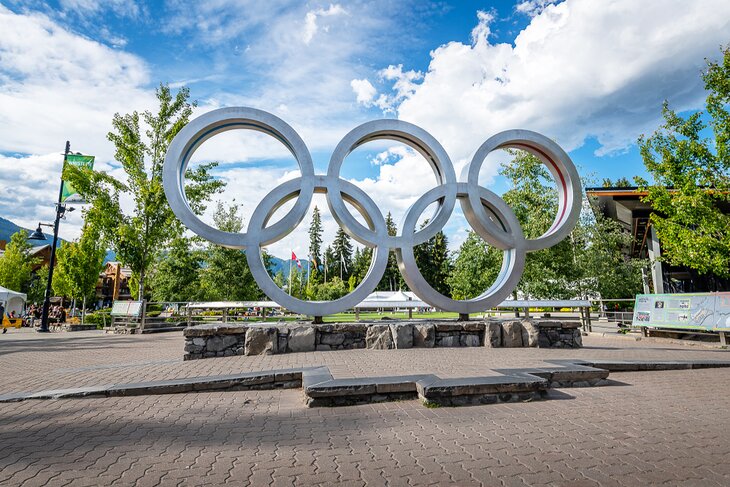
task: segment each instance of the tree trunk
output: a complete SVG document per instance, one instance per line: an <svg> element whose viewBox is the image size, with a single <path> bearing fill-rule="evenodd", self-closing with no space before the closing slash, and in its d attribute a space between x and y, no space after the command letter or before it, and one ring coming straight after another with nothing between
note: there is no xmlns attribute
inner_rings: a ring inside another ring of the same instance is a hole
<svg viewBox="0 0 730 487"><path fill-rule="evenodd" d="M137 300L141 302L144 298L144 284L145 274L144 270L141 270L140 273L138 291L138 296Z"/></svg>

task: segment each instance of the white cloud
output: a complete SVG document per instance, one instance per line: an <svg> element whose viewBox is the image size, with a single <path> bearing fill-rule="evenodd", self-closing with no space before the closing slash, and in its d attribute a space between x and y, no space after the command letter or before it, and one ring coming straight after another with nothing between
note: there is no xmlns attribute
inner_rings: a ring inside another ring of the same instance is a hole
<svg viewBox="0 0 730 487"><path fill-rule="evenodd" d="M391 65L384 69L378 71L377 75L380 81L392 81L392 89L394 93L390 95L381 94L376 98L377 91L373 85L366 79L352 79L351 86L357 97L357 102L366 107L376 106L385 113L395 113L395 109L397 104L413 94L418 86L415 82L420 80L424 77L421 72L413 70L403 71L403 64Z"/></svg>
<svg viewBox="0 0 730 487"><path fill-rule="evenodd" d="M366 79L353 79L350 83L354 93L356 94L356 98L357 102L366 106L371 106L373 99L377 92L376 88Z"/></svg>
<svg viewBox="0 0 730 487"><path fill-rule="evenodd" d="M376 47L385 35L397 27L395 17L381 15L385 2L308 3L274 0L264 3L241 3L234 0L212 0L208 2L169 2L172 15L166 18L166 30L186 37L190 49L210 54L211 66L205 73L219 75L228 82L218 85L202 96L197 95L202 107L241 105L256 107L279 115L298 130L313 151L332 149L343 135L367 117L353 101L353 79L361 80L368 64L380 54ZM390 6L395 14L409 7L405 5Z"/></svg>
<svg viewBox="0 0 730 487"><path fill-rule="evenodd" d="M59 3L63 11L72 12L78 15L95 15L105 11L111 11L116 15L121 17L136 18L143 14L143 9L135 1L129 0L60 0Z"/></svg>
<svg viewBox="0 0 730 487"><path fill-rule="evenodd" d="M108 160L113 157L113 147L106 140L106 134L111 128L112 115L116 112L127 112L130 108L143 109L154 104L154 94L146 88L149 78L147 66L137 57L111 48L69 32L42 14L15 14L0 5L0 84L0 151L42 154L62 150L66 140L71 140L73 150L82 150Z"/></svg>
<svg viewBox="0 0 730 487"><path fill-rule="evenodd" d="M480 12L471 45L453 41L432 51L430 66L419 84L411 81L404 92L399 78L394 85L394 98L403 97L396 106L398 117L424 127L440 140L455 161L469 157L485 139L499 131L511 128L533 129L557 140L567 151L579 147L589 137L595 137L600 144L599 155L628 147L642 133L651 132L658 126L662 101L667 98L676 110L699 108L705 95L699 75L705 58L719 56L719 47L730 38L730 3L718 0L700 2L623 0L611 2L567 0L557 5L540 5L544 8L516 38L514 44L494 44L489 41L491 14Z"/></svg>
<svg viewBox="0 0 730 487"><path fill-rule="evenodd" d="M155 105L153 92L145 87L149 78L147 65L137 57L69 32L43 14L16 14L0 5L0 80L0 150L10 154L22 154L16 157L0 156L0 215L26 226L53 219L53 205L57 198L65 140L71 140L71 150L97 155L97 169L115 172L107 162L113 159L114 147L106 139L114 112L128 112L131 108L144 109ZM79 212L69 215L60 228L64 239L78 236L82 218Z"/></svg>
<svg viewBox="0 0 730 487"><path fill-rule="evenodd" d="M307 12L305 16L304 29L302 35L303 42L308 45L311 42L318 30L317 18L326 17L345 14L347 12L338 4L332 4L326 9L318 9Z"/></svg>
<svg viewBox="0 0 730 487"><path fill-rule="evenodd" d="M525 14L531 17L538 15L548 6L557 2L557 0L528 0L519 2L515 7L515 10L520 13Z"/></svg>

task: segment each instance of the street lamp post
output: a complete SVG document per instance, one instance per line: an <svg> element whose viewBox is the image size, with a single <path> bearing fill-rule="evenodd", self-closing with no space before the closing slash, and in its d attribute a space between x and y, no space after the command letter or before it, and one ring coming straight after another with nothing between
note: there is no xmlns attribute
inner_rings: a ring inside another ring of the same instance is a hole
<svg viewBox="0 0 730 487"><path fill-rule="evenodd" d="M29 237L29 240L46 240L46 236L43 233L41 227L44 226L53 227L53 238L49 266L49 270L42 311L41 326L38 332L49 332L48 319L50 304L50 300L52 289L52 283L55 261L55 255L57 246L59 223L67 210L66 205L62 203L63 187L63 178L62 176L58 200L56 204L56 215L54 224L47 224L39 223L37 230ZM67 140L64 155L64 168L70 149L70 142ZM68 211L74 211L69 206Z"/></svg>

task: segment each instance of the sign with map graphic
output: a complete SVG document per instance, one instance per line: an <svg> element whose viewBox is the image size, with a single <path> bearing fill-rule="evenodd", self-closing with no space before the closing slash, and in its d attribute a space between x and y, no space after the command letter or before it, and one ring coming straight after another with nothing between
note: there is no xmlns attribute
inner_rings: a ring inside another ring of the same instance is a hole
<svg viewBox="0 0 730 487"><path fill-rule="evenodd" d="M696 329L710 331L730 331L730 293L688 293L686 294L641 294L636 296L633 320L633 326L641 326L661 328Z"/></svg>

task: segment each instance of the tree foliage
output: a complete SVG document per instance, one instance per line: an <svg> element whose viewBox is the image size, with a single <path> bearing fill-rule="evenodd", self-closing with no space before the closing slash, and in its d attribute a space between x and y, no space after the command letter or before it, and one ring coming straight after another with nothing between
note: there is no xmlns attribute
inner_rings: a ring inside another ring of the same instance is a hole
<svg viewBox="0 0 730 487"><path fill-rule="evenodd" d="M593 216L589 205L584 205L579 222L568 237L553 247L527 254L525 269L516 290L522 297L536 299L563 299L596 297L613 298L632 297L641 287L641 262L630 259L625 252L631 237L623 232L618 224L602 217ZM499 173L511 182L511 189L502 196L516 214L527 238L536 238L543 234L552 224L557 208L557 193L549 174L540 160L528 153L513 150L511 163L503 165ZM502 264L502 251L491 247L471 231L457 253L453 270L448 280L454 299L467 299L477 297L493 284Z"/></svg>
<svg viewBox="0 0 730 487"><path fill-rule="evenodd" d="M448 240L443 231L439 231L434 237L423 243L414 247L414 256L418 267L425 280L437 291L442 294L447 296L451 296L451 291L449 283L449 278L452 268L452 263L448 248ZM424 228L428 223L427 219L420 228Z"/></svg>
<svg viewBox="0 0 730 487"><path fill-rule="evenodd" d="M118 180L111 175L67 165L63 175L91 205L86 211L86 220L99 228L102 240L115 251L118 259L130 267L139 286L131 291L140 299L144 294L146 275L158 251L183 232L183 228L170 209L162 187L162 167L168 146L177 133L188 123L194 104L188 103L189 93L185 87L173 95L168 86L162 85L156 90L159 108L156 114L146 110L141 116L136 111L126 115L114 114L113 129L107 137L116 146L115 159L122 167L126 176L124 181ZM211 177L210 172L217 164L208 163L186 172L186 194L193 211L200 213L205 209L204 203L222 187L223 183ZM129 214L124 212L121 202L122 197L131 198L134 207ZM146 128L142 132L140 117Z"/></svg>
<svg viewBox="0 0 730 487"><path fill-rule="evenodd" d="M640 186L647 191L646 201L651 203L654 210L651 216L651 222L662 245L663 256L669 263L696 269L700 274L711 273L725 277L730 276L730 215L727 210L730 205L730 114L727 108L730 101L730 47L724 49L722 61L718 62L707 61L707 70L701 75L708 93L706 100L706 114L700 111L684 117L671 110L667 101L663 107L664 124L652 136L639 138L639 147L647 170L654 180L653 184L639 179ZM709 128L713 137L706 137Z"/></svg>
<svg viewBox="0 0 730 487"><path fill-rule="evenodd" d="M99 237L99 229L88 223L83 227L80 239L76 242L69 242L62 245L57 252L57 259L52 286L54 294L58 296L64 296L81 301L84 297L93 302L100 272L103 270L103 264L106 251Z"/></svg>
<svg viewBox="0 0 730 487"><path fill-rule="evenodd" d="M12 235L10 241L7 245L4 253L0 259L0 285L14 291L25 293L29 290L31 284L33 268L39 263L41 259L37 257L32 257L29 253L32 247L27 238L27 234L25 230L20 230Z"/></svg>
<svg viewBox="0 0 730 487"><path fill-rule="evenodd" d="M376 289L382 291L386 291L407 290L408 288L399 271L396 257L394 252L390 250L388 257L388 262L383 276ZM397 227L390 212L386 216L386 227L389 235L393 236L397 235Z"/></svg>
<svg viewBox="0 0 730 487"><path fill-rule="evenodd" d="M203 288L201 284L201 272L203 268L204 251L192 245L192 239L179 236L172 241L167 249L159 254L154 265L150 284L153 300L158 301L189 301L203 299Z"/></svg>
<svg viewBox="0 0 730 487"><path fill-rule="evenodd" d="M320 279L318 269L322 262L322 251L321 247L323 242L323 230L320 212L317 206L315 206L312 215L312 219L309 230L310 241L309 246L310 275L309 280L312 281L319 282ZM316 262L314 266L310 265L312 261Z"/></svg>
<svg viewBox="0 0 730 487"><path fill-rule="evenodd" d="M337 271L337 276L343 281L347 281L352 271L353 246L349 237L342 228L338 228L332 247L332 251Z"/></svg>
<svg viewBox="0 0 730 487"><path fill-rule="evenodd" d="M201 273L202 296L205 300L216 301L222 300L227 301L258 300L263 296L254 279L247 262L246 255L242 250L226 248L210 243L204 258L206 266ZM219 202L213 218L217 228L224 231L236 233L241 231L243 227L243 219L238 205L234 204L226 208L223 204ZM265 256L263 261L267 263L269 257Z"/></svg>

